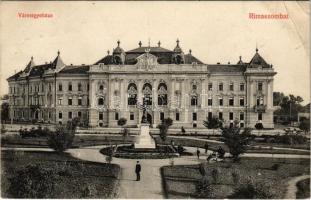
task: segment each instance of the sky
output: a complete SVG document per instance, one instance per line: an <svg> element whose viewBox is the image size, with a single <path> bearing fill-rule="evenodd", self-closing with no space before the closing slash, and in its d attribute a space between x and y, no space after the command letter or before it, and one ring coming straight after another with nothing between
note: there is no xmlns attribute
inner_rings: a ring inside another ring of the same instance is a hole
<svg viewBox="0 0 311 200"><path fill-rule="evenodd" d="M0 7L0 39L1 44L0 48L0 95L6 94L8 90L7 78L17 72L24 69L32 55L36 64L41 64L52 61L57 55L58 49L65 64L92 64L107 54L107 50L111 50L117 46L117 40L121 41L120 46L126 50L137 48L139 40L147 46L150 39L151 46L156 46L160 39L163 48L172 49L176 46L176 39L180 39L180 45L185 53L192 49L192 54L207 64L224 63L236 63L241 55L243 61L249 62L255 53L256 45L259 50L259 54L270 64L272 64L277 74L274 81L274 91L302 96L305 104L310 102L309 31L309 2L280 2L261 2L249 1L217 2L213 1L203 2L168 2L164 1L156 2L71 2L53 2L1 2ZM248 13L265 14L288 14L290 18L281 20L264 19L256 20L248 18ZM44 18L36 19L19 17L17 13L46 13L53 14L53 18Z"/></svg>

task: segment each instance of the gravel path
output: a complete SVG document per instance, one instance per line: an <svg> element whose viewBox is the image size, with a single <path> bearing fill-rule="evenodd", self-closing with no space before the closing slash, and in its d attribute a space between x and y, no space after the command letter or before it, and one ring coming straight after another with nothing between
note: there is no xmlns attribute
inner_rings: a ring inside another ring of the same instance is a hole
<svg viewBox="0 0 311 200"><path fill-rule="evenodd" d="M297 183L298 182L305 179L310 179L310 175L303 175L301 176L295 177L288 182L288 186L286 196L285 194L285 199L296 199L296 194L297 190L298 190L296 185Z"/></svg>

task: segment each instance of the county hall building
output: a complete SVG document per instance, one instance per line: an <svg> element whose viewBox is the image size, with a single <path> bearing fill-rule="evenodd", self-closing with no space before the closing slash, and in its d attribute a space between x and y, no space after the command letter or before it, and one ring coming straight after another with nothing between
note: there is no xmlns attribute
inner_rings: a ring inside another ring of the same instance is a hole
<svg viewBox="0 0 311 200"><path fill-rule="evenodd" d="M193 55L191 50L185 54L177 39L175 48L171 50L162 47L160 42L155 46L143 46L140 41L136 49L125 51L119 41L111 53L108 51L106 56L91 65L66 65L62 60L59 52L53 62L37 65L32 58L24 69L8 78L10 103L10 114L14 121L35 121L56 124L64 124L75 118L79 118L82 125L95 128L118 127L117 122L119 118L127 118L127 127L139 127L143 117L143 109L146 109L147 119L152 127L156 127L162 119L170 117L173 121L173 128L204 128L202 121L212 117L220 118L227 125L232 125L235 120L239 121L239 127L254 127L256 123L262 123L265 128L273 128L273 78L276 73L271 65L266 62L259 54L257 49L252 59L248 62L243 62L241 56L236 64L205 64Z"/></svg>

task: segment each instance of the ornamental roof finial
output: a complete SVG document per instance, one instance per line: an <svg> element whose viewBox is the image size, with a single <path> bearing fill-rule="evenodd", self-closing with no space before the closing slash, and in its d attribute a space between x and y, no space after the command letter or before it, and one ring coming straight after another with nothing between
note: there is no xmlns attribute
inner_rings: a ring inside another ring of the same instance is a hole
<svg viewBox="0 0 311 200"><path fill-rule="evenodd" d="M161 45L161 42L159 40L158 42L158 47L162 46Z"/></svg>
<svg viewBox="0 0 311 200"><path fill-rule="evenodd" d="M58 57L60 55L60 51L58 49L58 53L57 51Z"/></svg>
<svg viewBox="0 0 311 200"><path fill-rule="evenodd" d="M140 47L142 46L142 42L140 40L138 44L139 44L139 48Z"/></svg>
<svg viewBox="0 0 311 200"><path fill-rule="evenodd" d="M118 47L120 46L120 40L117 41Z"/></svg>
<svg viewBox="0 0 311 200"><path fill-rule="evenodd" d="M177 42L177 46L179 46L179 42L180 42L178 38L177 37L176 44Z"/></svg>

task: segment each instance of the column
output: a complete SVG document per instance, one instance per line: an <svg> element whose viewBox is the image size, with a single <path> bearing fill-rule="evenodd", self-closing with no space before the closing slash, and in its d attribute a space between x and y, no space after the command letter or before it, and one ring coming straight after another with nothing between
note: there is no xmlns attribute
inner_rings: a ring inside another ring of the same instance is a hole
<svg viewBox="0 0 311 200"><path fill-rule="evenodd" d="M142 81L141 79L137 79L138 83L137 86L138 94L137 103L138 101L141 106L143 102L142 101L142 94L143 96L142 91ZM138 116L137 123L138 125L141 124L142 115L142 111L139 107L138 109Z"/></svg>
<svg viewBox="0 0 311 200"><path fill-rule="evenodd" d="M205 79L203 78L199 79L201 80L201 108L205 108L206 106L206 88Z"/></svg>

